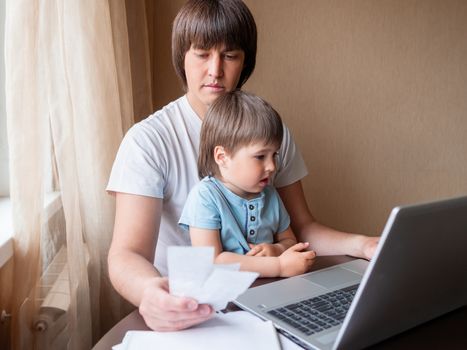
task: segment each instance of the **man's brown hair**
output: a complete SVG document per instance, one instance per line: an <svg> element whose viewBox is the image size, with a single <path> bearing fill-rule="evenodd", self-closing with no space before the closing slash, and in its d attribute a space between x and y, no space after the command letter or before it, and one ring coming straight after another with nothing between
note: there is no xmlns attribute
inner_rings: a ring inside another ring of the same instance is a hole
<svg viewBox="0 0 467 350"><path fill-rule="evenodd" d="M257 39L257 31L255 21L248 7L240 0L189 0L179 11L174 21L172 32L172 60L175 70L185 89L187 88L187 83L184 66L185 55L192 45L201 49L208 49L222 45L228 50L243 50L245 55L244 65L237 88L241 87L248 79L254 69L256 61Z"/></svg>

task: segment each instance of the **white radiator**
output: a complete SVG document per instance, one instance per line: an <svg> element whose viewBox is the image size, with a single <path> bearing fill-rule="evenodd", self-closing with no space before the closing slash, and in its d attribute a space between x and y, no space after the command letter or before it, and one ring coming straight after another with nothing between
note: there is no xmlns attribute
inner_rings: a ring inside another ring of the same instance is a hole
<svg viewBox="0 0 467 350"><path fill-rule="evenodd" d="M34 327L36 343L36 348L40 350L44 349L51 350L66 349L69 337L68 330L68 311L70 303L69 278L67 263L66 247L62 247L56 255L41 278L40 283L39 301L40 305L38 314L34 319Z"/></svg>

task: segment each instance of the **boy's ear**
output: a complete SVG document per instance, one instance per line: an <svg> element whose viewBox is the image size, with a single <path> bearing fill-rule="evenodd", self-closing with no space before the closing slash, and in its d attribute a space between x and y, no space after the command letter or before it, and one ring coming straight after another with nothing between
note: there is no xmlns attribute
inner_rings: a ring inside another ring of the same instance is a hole
<svg viewBox="0 0 467 350"><path fill-rule="evenodd" d="M214 149L214 159L217 165L219 166L223 166L225 163L226 156L226 152L223 146L216 146Z"/></svg>

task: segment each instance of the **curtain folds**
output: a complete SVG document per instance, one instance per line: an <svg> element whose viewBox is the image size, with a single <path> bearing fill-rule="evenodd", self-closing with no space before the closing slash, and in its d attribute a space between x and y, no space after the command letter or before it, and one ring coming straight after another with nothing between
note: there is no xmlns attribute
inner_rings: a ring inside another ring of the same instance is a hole
<svg viewBox="0 0 467 350"><path fill-rule="evenodd" d="M107 272L107 254L112 234L114 213L114 199L104 191L116 151L126 130L132 125L135 110L148 113L152 110L149 65L149 52L146 21L144 1L125 4L124 0L93 1L29 0L7 0L5 42L6 66L7 122L10 157L11 198L14 212L14 240L13 287L16 292L12 297L12 343L14 349L27 349L39 347L34 322L44 297L41 293L41 280L47 268L41 257L54 253L43 251L52 245L44 243L47 217L44 210L44 198L50 189L51 164L56 164L58 188L63 208L63 223L60 231L63 237L67 260L68 289L70 302L67 312L68 349L88 349L130 309L111 287ZM146 40L130 43L129 38L137 38L133 30L146 34ZM127 26L127 17L140 19L139 26Z"/></svg>
<svg viewBox="0 0 467 350"><path fill-rule="evenodd" d="M15 332L21 331L21 336L12 336L12 345L17 348L26 348L32 338L32 330L28 327L24 327L25 321L14 317L21 314L32 315L36 309L35 285L40 275L40 252L41 218L44 214L42 207L44 192L44 146L47 135L47 117L42 113L36 114L44 109L41 87L42 71L35 68L41 64L38 52L39 32L29 31L27 36L18 37L18 32L27 26L36 27L40 24L37 15L37 6L26 6L20 2L7 2L6 13L14 16L6 15L5 32L5 80L7 123L7 131L9 143L10 175L10 196L12 203L14 226L13 288L11 305ZM26 144L35 145L27 148ZM15 15L21 11L21 16ZM19 10L24 7L24 11Z"/></svg>

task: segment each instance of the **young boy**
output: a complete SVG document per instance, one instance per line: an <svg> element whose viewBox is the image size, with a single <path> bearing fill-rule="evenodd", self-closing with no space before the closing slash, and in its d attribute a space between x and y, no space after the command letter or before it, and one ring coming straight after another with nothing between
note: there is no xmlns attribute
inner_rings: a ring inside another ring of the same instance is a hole
<svg viewBox="0 0 467 350"><path fill-rule="evenodd" d="M301 251L308 247L308 243L298 243L290 227L290 218L276 190L270 183L276 169L277 156L283 137L283 126L280 116L271 106L259 97L238 90L221 95L210 107L203 122L201 131L198 164L199 177L203 179L190 192L179 222L182 227L189 230L192 246L214 246L216 263L229 263L240 262L242 270L259 272L262 277L286 277L304 273L311 267L316 253L309 251Z"/></svg>

